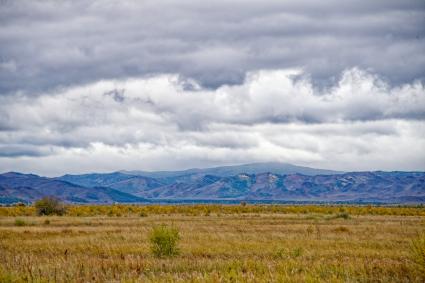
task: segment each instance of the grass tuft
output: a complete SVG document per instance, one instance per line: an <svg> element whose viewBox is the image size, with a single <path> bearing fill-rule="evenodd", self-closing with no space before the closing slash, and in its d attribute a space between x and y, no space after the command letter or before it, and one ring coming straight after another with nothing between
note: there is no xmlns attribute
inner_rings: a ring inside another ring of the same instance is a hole
<svg viewBox="0 0 425 283"><path fill-rule="evenodd" d="M344 226L340 226L336 227L333 231L337 233L346 233L350 232L350 229Z"/></svg>
<svg viewBox="0 0 425 283"><path fill-rule="evenodd" d="M425 233L412 241L411 246L411 257L413 262L417 265L418 271L420 271L424 277L425 275Z"/></svg>
<svg viewBox="0 0 425 283"><path fill-rule="evenodd" d="M15 226L25 226L28 224L22 219L15 219Z"/></svg>
<svg viewBox="0 0 425 283"><path fill-rule="evenodd" d="M179 250L177 246L177 243L180 238L179 232L177 228L171 227L164 225L154 226L150 235L151 249L152 253L157 257L169 257L174 256L179 254Z"/></svg>

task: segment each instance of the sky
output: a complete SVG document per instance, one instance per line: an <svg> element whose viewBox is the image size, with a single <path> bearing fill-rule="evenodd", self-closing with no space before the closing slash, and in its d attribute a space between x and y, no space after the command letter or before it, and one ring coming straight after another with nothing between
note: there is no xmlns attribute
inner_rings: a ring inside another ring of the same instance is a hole
<svg viewBox="0 0 425 283"><path fill-rule="evenodd" d="M55 176L67 173L106 172L121 170L170 170L258 162L277 161L312 167L348 171L379 170L425 170L425 0L293 1L272 0L194 1L132 0L110 1L83 0L65 1L42 0L22 1L1 0L0 5L0 172L15 171Z"/></svg>

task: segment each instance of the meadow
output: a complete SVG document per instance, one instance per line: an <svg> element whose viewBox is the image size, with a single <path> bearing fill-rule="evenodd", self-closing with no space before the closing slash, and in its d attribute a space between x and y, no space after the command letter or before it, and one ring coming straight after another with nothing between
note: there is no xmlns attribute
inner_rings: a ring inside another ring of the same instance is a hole
<svg viewBox="0 0 425 283"><path fill-rule="evenodd" d="M425 208L421 206L411 207L297 205L154 205L144 206L122 205L98 206L68 206L64 216L36 216L34 207L23 206L13 207L0 207L0 282L424 282L425 278L425 239ZM171 257L157 257L151 251L149 237L153 226L163 224L179 230L178 254Z"/></svg>

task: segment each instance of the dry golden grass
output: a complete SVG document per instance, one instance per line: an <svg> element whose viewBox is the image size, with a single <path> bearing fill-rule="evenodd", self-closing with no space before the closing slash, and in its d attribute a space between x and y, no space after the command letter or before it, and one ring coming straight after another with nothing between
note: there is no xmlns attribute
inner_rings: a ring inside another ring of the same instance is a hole
<svg viewBox="0 0 425 283"><path fill-rule="evenodd" d="M425 207L421 205L419 206L373 206L369 205L365 206L319 205L202 205L147 205L143 206L133 205L75 205L66 207L66 215L71 216L129 216L140 215L144 216L152 214L168 214L199 215L207 215L211 213L220 214L259 213L308 214L335 214L331 217L344 216L345 214L352 215L387 215L410 216L425 216ZM36 215L36 209L32 206L15 206L13 207L0 207L0 216L27 216Z"/></svg>
<svg viewBox="0 0 425 283"><path fill-rule="evenodd" d="M293 213L284 213L280 210L261 210L251 206L246 206L251 212L238 213L241 206L210 206L198 206L199 213L194 213L193 207L164 207L165 211L133 207L133 213L123 213L123 206L120 213L122 217L103 215L84 217L70 215L82 207L73 207L66 216L41 217L25 216L26 211L17 217L9 216L0 217L0 282L174 282L378 282L423 282L424 276L413 259L411 251L412 242L425 232L425 220L422 207L407 216L404 210L397 214L396 208L383 215L370 215L366 213L354 213L351 207L341 209L350 212L350 218L338 217L341 207L322 207L323 213L309 207L300 207L307 212ZM149 243L149 237L152 227L159 224L167 224L180 230L179 255L171 258L158 258L152 255ZM25 222L25 226L16 226L16 217ZM139 217L140 210L148 214L144 217Z"/></svg>

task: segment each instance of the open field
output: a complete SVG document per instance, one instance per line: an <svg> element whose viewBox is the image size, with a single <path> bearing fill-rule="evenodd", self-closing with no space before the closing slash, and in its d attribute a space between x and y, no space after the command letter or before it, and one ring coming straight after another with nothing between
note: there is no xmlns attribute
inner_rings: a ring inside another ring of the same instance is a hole
<svg viewBox="0 0 425 283"><path fill-rule="evenodd" d="M425 209L421 207L343 207L321 206L219 206L200 206L70 206L66 216L37 217L32 207L0 208L0 282L106 282L147 282L151 281L210 282L383 282L422 282L425 278L421 266L414 262L411 246L413 241L425 233ZM180 254L170 258L157 258L152 255L148 238L153 225L164 224L178 228L181 238L179 244Z"/></svg>

